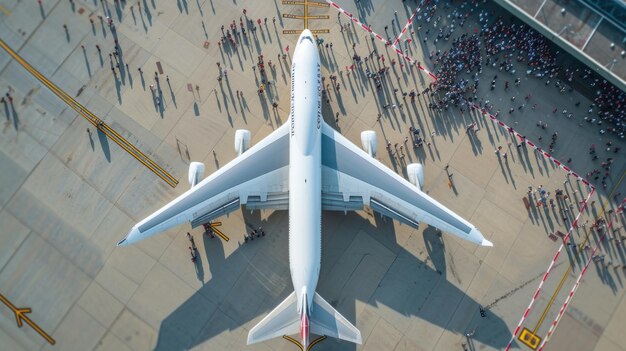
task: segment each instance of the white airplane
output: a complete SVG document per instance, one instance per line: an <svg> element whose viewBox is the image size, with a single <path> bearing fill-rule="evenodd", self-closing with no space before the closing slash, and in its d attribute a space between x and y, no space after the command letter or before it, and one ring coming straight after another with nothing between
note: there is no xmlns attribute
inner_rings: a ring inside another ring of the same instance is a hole
<svg viewBox="0 0 626 351"><path fill-rule="evenodd" d="M361 332L320 296L316 292L321 260L321 210L347 211L360 210L366 205L379 213L415 227L423 222L482 246L493 246L474 226L421 191L423 180L422 164L408 164L408 182L374 158L377 145L375 131L365 131L360 134L364 152L323 121L322 115L320 59L314 36L309 30L304 30L297 41L291 71L291 108L288 121L250 149L250 132L245 130L236 130L235 147L239 156L203 180L204 167L202 163L193 162L188 170L191 189L135 225L118 246L126 246L185 222L190 222L195 227L236 210L243 204L248 209L289 209L289 263L294 291L249 332L247 343L251 344L286 335L300 334L303 350L309 348L309 333L329 336L361 344Z"/></svg>

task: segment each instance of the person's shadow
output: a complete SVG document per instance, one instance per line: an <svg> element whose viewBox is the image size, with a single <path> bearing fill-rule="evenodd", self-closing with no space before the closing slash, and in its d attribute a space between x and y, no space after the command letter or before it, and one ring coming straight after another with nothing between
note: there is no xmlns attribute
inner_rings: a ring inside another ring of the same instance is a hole
<svg viewBox="0 0 626 351"><path fill-rule="evenodd" d="M87 129L87 131L91 148L92 148L92 151L95 151L95 145L92 133L90 129Z"/></svg>
<svg viewBox="0 0 626 351"><path fill-rule="evenodd" d="M100 128L96 128L97 133L100 144L105 157L110 164L111 161L111 153L108 141L108 137L106 135Z"/></svg>

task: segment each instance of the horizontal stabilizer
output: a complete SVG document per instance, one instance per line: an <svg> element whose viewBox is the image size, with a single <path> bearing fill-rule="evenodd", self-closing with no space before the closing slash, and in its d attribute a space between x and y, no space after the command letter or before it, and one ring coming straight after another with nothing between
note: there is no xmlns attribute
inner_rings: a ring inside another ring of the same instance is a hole
<svg viewBox="0 0 626 351"><path fill-rule="evenodd" d="M297 311L297 300L296 293L292 292L286 299L265 317L265 318L249 331L247 343L251 344L286 335L290 335L299 333L300 327L300 316Z"/></svg>
<svg viewBox="0 0 626 351"><path fill-rule="evenodd" d="M315 293L311 309L310 326L310 331L312 334L321 335L337 338L359 344L362 342L360 331L337 311L317 293Z"/></svg>

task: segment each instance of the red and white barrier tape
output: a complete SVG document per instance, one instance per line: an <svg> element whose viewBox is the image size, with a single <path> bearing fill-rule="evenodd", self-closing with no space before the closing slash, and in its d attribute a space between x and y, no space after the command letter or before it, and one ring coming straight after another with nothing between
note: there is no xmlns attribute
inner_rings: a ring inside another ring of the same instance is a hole
<svg viewBox="0 0 626 351"><path fill-rule="evenodd" d="M500 126L516 136L521 141L530 146L559 167L582 182L592 190L585 199L581 208L575 219L572 223L560 246L549 265L549 266L533 296L528 306L520 320L505 350L508 351L520 330L523 323L529 314L544 284L552 270L557 260L561 253L564 246L568 241L574 228L577 227L578 221L582 213L585 209L591 196L595 193L595 187L579 175L574 172L568 167L519 133L492 114L485 109L475 104L468 101L468 105L486 115Z"/></svg>
<svg viewBox="0 0 626 351"><path fill-rule="evenodd" d="M414 11L412 15L409 19L406 24L397 37L392 45L394 47L395 47L401 38L403 34L407 31L409 27L412 23L414 18L421 9L421 3Z"/></svg>
<svg viewBox="0 0 626 351"><path fill-rule="evenodd" d="M371 27L361 22L351 13L341 8L338 4L334 2L329 0L325 0L327 3L343 14L347 17L353 22L375 37L386 45L391 45L391 43L386 39L372 30Z"/></svg>
<svg viewBox="0 0 626 351"><path fill-rule="evenodd" d="M406 60L411 64L414 62L417 62L417 67L421 70L425 72L433 79L435 84L436 84L438 79L437 79L436 75L435 75L424 67L422 66L420 62L416 61L412 58L406 54L404 54L401 50L394 46L393 48L398 55L402 57Z"/></svg>
<svg viewBox="0 0 626 351"><path fill-rule="evenodd" d="M595 189L595 187L588 181L568 167L560 161L555 158L550 154L526 138L521 134L517 132L500 120L495 116L487 111L486 109L482 108L476 104L468 101L468 104L475 109L477 109L484 114L489 116L491 120L495 121L499 125L515 135L520 141L530 146L535 150L547 158L558 167L577 179L587 186Z"/></svg>
<svg viewBox="0 0 626 351"><path fill-rule="evenodd" d="M437 82L437 78L433 73L429 71L424 67L417 61L413 59L409 56L403 53L403 51L399 49L393 44L388 40L383 37L372 30L371 27L361 22L351 13L347 11L342 8L336 3L330 0L325 0L327 3L346 16L353 22L358 25L366 31L377 39L382 42L386 45L390 45L394 50L397 54L406 60L411 64L414 62L418 62L417 67L421 70L427 73L435 82ZM421 8L418 6L415 13Z"/></svg>
<svg viewBox="0 0 626 351"><path fill-rule="evenodd" d="M549 339L556 328L561 318L573 297L578 288L583 277L587 270L589 265L598 249L601 243L607 235L614 222L615 218L613 218L609 223L604 233L599 239L598 243L593 250L580 274L579 275L574 285L570 291L566 299L549 329L538 349L538 351L542 351L546 344L548 343ZM616 213L622 212L626 203L626 198L624 198L621 203L617 208Z"/></svg>
<svg viewBox="0 0 626 351"><path fill-rule="evenodd" d="M580 210L574 221L570 227L567 234L564 238L559 248L550 263L546 272L543 277L530 302L513 333L511 338L505 350L508 351L516 337L521 328L521 326L529 314L534 304L537 299L542 288L549 275L554 267L555 264L562 251L563 247L566 245L573 230L576 226L581 214L585 209L591 196L595 193L595 188L590 188L592 189L584 201L583 205Z"/></svg>

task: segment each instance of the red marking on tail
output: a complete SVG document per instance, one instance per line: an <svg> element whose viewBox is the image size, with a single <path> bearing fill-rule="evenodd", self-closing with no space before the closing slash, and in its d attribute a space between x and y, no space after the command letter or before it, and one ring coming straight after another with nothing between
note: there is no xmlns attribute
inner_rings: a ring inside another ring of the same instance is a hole
<svg viewBox="0 0 626 351"><path fill-rule="evenodd" d="M309 342L309 320L306 311L302 311L301 324L301 334L302 344L305 350L308 346Z"/></svg>

